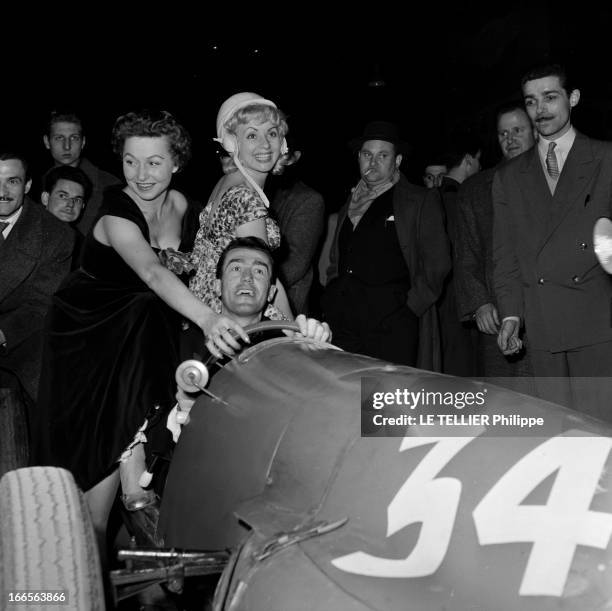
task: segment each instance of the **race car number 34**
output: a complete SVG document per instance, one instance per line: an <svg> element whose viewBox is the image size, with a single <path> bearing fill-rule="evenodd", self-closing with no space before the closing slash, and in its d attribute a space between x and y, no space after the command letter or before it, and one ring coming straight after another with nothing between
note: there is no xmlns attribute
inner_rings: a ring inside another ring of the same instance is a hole
<svg viewBox="0 0 612 611"><path fill-rule="evenodd" d="M612 446L612 438L583 436L577 431L571 431L564 435L546 440L516 462L492 487L479 502L472 514L479 544L483 546L497 544L527 542L532 544L519 589L521 596L539 595L561 596L563 591L577 546L607 549L612 533L612 514L591 510L590 507ZM462 490L462 482L452 477L436 478L439 473L474 437L405 437L400 445L399 452L428 444L434 444L401 487L387 508L387 537L412 524L421 522L421 531L415 546L407 557L400 559L383 558L359 551L336 558L331 563L340 570L355 574L388 578L412 578L432 575L440 566L446 555L454 526ZM520 505L526 496L554 472L556 474L547 503L543 505Z"/></svg>

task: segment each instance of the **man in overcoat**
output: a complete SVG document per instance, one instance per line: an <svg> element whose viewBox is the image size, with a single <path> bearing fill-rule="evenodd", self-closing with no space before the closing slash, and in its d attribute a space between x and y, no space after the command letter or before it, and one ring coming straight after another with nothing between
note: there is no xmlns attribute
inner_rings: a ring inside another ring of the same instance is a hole
<svg viewBox="0 0 612 611"><path fill-rule="evenodd" d="M324 316L334 330L334 343L345 349L398 363L436 370L440 369L440 349L435 304L441 293L444 280L451 267L449 243L444 226L443 213L438 192L410 184L399 169L407 145L400 139L397 125L377 120L368 124L362 135L350 143L357 156L361 178L345 205L339 211L336 231L331 249L328 281L322 302Z"/></svg>
<svg viewBox="0 0 612 611"><path fill-rule="evenodd" d="M48 212L43 206L29 199L27 195L31 185L26 162L18 153L0 151L0 387L17 389L24 392L26 400L33 401L36 397L41 365L42 337L43 323L52 295L70 269L74 237L71 228Z"/></svg>
<svg viewBox="0 0 612 611"><path fill-rule="evenodd" d="M500 165L480 172L462 183L457 197L457 230L454 254L454 279L459 318L464 321L473 320L478 330L476 346L477 360L477 375L505 377L531 376L530 358L524 349L520 354L504 356L496 345L500 322L494 288L492 251L493 215L492 186L495 173ZM501 164L529 150L535 143L532 125L521 100L502 105L498 110L496 124L498 140L503 157Z"/></svg>

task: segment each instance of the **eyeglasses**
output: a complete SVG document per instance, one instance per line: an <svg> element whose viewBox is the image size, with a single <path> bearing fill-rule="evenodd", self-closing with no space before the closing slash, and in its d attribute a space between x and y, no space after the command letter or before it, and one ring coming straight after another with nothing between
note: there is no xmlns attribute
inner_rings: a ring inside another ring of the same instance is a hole
<svg viewBox="0 0 612 611"><path fill-rule="evenodd" d="M515 126L509 130L505 130L498 132L498 137L501 139L505 139L511 137L515 137L520 136L526 132L527 128L523 126Z"/></svg>

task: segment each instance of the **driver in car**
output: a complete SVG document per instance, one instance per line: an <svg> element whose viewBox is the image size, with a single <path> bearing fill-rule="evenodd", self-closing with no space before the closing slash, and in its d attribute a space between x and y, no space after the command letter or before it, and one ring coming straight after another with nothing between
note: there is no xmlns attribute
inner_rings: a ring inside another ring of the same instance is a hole
<svg viewBox="0 0 612 611"><path fill-rule="evenodd" d="M237 237L229 243L220 256L216 271L215 290L220 297L222 305L222 313L244 326L271 319L265 316L266 307L273 301L276 291L274 265L272 254L267 244L257 236ZM295 320L301 332L283 331L287 335L295 335L323 342L331 341L331 334L328 324L300 314ZM195 399L179 389L176 396L179 411L189 411ZM202 343L199 335L197 350L182 348L189 358L205 359L199 350Z"/></svg>
<svg viewBox="0 0 612 611"><path fill-rule="evenodd" d="M272 320L265 315L267 305L273 301L276 290L273 257L267 243L258 237L238 237L230 242L221 254L216 271L215 289L221 300L223 314L233 319L244 327L261 321ZM173 444L169 441L177 442L182 425L188 421L188 413L197 398L197 394L188 394L178 387L176 395L177 404L170 412L164 426L161 420L150 421L143 433L149 445L149 457L139 482L142 487L150 486L154 473L166 467L171 459ZM157 506L124 515L129 531L135 536L137 544L158 546L160 542L155 533L159 510ZM286 335L307 338L322 342L331 341L331 332L328 324L300 314L294 319L300 331L282 330ZM183 333L181 349L184 358L193 358L206 362L210 356L204 345L201 331L191 326Z"/></svg>

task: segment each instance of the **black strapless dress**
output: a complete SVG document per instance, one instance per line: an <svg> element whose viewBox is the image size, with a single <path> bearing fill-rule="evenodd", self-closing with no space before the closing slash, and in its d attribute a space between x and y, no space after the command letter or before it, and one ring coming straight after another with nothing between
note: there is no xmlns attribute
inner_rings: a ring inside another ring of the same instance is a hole
<svg viewBox="0 0 612 611"><path fill-rule="evenodd" d="M166 411L173 405L175 389L174 373L179 361L178 341L181 317L150 290L114 249L98 242L90 231L83 245L80 269L72 273L54 296L47 322L44 359L35 429L36 463L69 468L82 490L88 490L116 469L119 458L156 404ZM110 215L128 219L138 226L146 240L150 242L148 227L142 212L129 196L119 190L108 193L99 216Z"/></svg>

